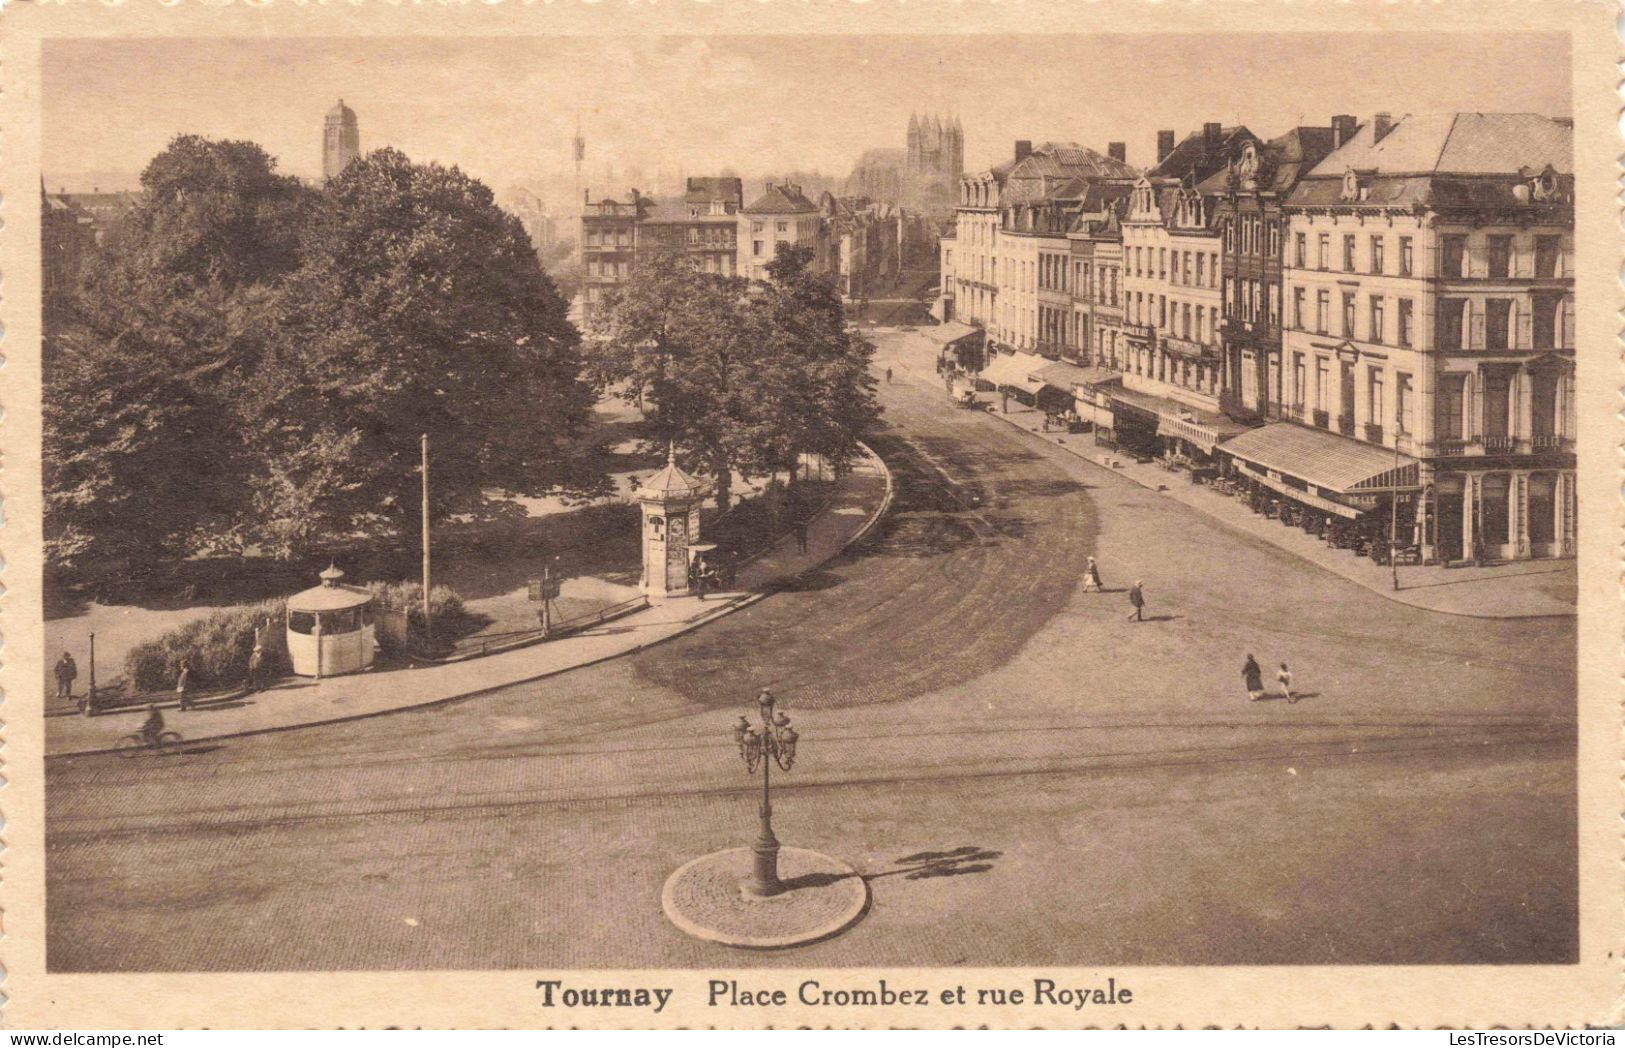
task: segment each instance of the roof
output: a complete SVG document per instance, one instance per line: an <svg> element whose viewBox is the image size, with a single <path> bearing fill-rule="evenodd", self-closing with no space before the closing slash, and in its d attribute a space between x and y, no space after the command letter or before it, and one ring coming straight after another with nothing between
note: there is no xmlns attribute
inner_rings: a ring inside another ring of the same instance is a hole
<svg viewBox="0 0 1625 1048"><path fill-rule="evenodd" d="M1063 362L1051 363L1032 372L1032 378L1060 389L1069 391L1076 386L1092 386L1117 377L1118 373L1103 368L1083 367Z"/></svg>
<svg viewBox="0 0 1625 1048"><path fill-rule="evenodd" d="M1075 143L1046 142L1035 148L1028 156L993 169L992 175L1003 184L1000 204L1029 202L1046 197L1080 179L1091 181L1112 180L1130 182L1139 176L1138 170L1121 161ZM1081 195L1081 189L1074 187L1071 192Z"/></svg>
<svg viewBox="0 0 1625 1048"><path fill-rule="evenodd" d="M328 111L327 117L332 118L336 117L346 121L354 121L356 116L353 110L346 106L342 99L339 99L333 108Z"/></svg>
<svg viewBox="0 0 1625 1048"><path fill-rule="evenodd" d="M1252 187L1240 186L1243 191L1273 192L1279 194L1289 193L1307 173L1333 150L1333 128L1327 127L1299 126L1257 147L1257 164ZM1199 191L1207 195L1221 195L1230 188L1232 174L1241 158L1242 145L1238 142L1226 165L1217 169L1198 186Z"/></svg>
<svg viewBox="0 0 1625 1048"><path fill-rule="evenodd" d="M706 203L718 200L738 206L743 202L743 186L742 179L735 177L720 177L703 176L687 178L686 189L683 199L685 203L695 204Z"/></svg>
<svg viewBox="0 0 1625 1048"><path fill-rule="evenodd" d="M344 575L343 571L331 565L318 575L322 580L321 584L290 596L287 600L287 610L295 612L320 612L344 610L361 606L373 601L373 594L364 587L345 585L338 582Z"/></svg>
<svg viewBox="0 0 1625 1048"><path fill-rule="evenodd" d="M769 184L768 189L759 197L743 210L748 213L793 213L812 212L818 209L801 191L798 185Z"/></svg>
<svg viewBox="0 0 1625 1048"><path fill-rule="evenodd" d="M1415 468L1417 460L1382 447L1356 441L1315 428L1284 422L1270 424L1246 432L1224 443L1223 450L1232 455L1338 493L1349 492L1396 469Z"/></svg>
<svg viewBox="0 0 1625 1048"><path fill-rule="evenodd" d="M677 500L698 498L705 493L706 486L703 481L687 473L676 465L674 448L669 448L666 467L636 487L635 495L641 500Z"/></svg>
<svg viewBox="0 0 1625 1048"><path fill-rule="evenodd" d="M956 321L949 321L938 325L921 329L921 333L934 343L945 346L971 336L982 335L983 329Z"/></svg>
<svg viewBox="0 0 1625 1048"><path fill-rule="evenodd" d="M1465 112L1403 115L1380 141L1374 140L1375 124L1367 123L1340 148L1330 154L1311 172L1315 176L1342 176L1346 170L1369 171L1384 175L1445 173L1482 175L1518 173L1521 169L1541 170L1550 163L1559 174L1572 174L1572 123L1537 114Z"/></svg>
<svg viewBox="0 0 1625 1048"><path fill-rule="evenodd" d="M1171 152L1146 174L1152 180L1171 179L1182 181L1190 177L1200 182L1215 171L1225 167L1243 140L1257 140L1257 136L1244 126L1220 127L1216 148L1209 150L1204 129L1194 131L1177 144Z"/></svg>
<svg viewBox="0 0 1625 1048"><path fill-rule="evenodd" d="M698 214L691 213L691 203L687 200L666 199L654 200L644 197L643 220L645 224L660 223L700 224L709 223L732 226L737 224L737 216L731 213L713 214L703 210Z"/></svg>
<svg viewBox="0 0 1625 1048"><path fill-rule="evenodd" d="M1033 380L1030 375L1051 363L1034 354L1017 353L1013 354L1002 354L990 361L981 373L981 377L1000 386L1009 386L1033 393L1043 386L1044 382Z"/></svg>

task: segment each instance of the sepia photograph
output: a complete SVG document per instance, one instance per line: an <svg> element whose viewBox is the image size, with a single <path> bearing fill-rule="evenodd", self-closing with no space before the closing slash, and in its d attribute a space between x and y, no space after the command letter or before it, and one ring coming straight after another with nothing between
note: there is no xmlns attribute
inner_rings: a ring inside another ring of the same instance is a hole
<svg viewBox="0 0 1625 1048"><path fill-rule="evenodd" d="M1618 401L1581 372L1616 356L1580 320L1618 305L1578 297L1575 35L1566 28L1303 33L1250 16L1226 31L771 32L477 33L84 33L37 42L38 372L38 442L5 456L38 461L36 662L8 664L8 732L27 719L40 744L43 977L246 973L508 973L536 1023L714 1024L771 1024L775 1002L845 1025L968 970L1012 969L958 1005L1043 1005L1030 1022L1112 1024L1147 989L1135 970L1257 966L1577 966L1602 957L1584 927L1581 778L1617 762L1617 736L1581 761L1582 545L1614 541L1581 527L1586 471L1615 467L1581 435ZM884 972L945 970L923 987Z"/></svg>

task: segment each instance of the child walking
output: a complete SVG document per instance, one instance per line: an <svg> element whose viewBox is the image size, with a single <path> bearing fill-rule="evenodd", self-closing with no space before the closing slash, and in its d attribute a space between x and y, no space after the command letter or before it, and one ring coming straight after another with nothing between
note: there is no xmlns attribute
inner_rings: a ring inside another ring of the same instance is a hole
<svg viewBox="0 0 1625 1048"><path fill-rule="evenodd" d="M1292 675L1286 663L1282 662L1276 677L1281 687L1283 696L1290 703L1295 703L1297 700L1292 691Z"/></svg>

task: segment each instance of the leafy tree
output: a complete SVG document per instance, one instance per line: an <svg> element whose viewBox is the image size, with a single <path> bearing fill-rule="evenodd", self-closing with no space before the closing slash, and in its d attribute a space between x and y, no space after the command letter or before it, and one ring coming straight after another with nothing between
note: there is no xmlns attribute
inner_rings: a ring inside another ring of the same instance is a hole
<svg viewBox="0 0 1625 1048"><path fill-rule="evenodd" d="M418 512L419 434L431 437L432 511L438 517L481 511L487 489L540 495L571 478L569 454L590 417L595 391L580 378L579 338L517 219L496 207L489 189L454 168L417 164L387 148L361 158L328 185L309 224L302 267L287 281L278 326L254 397L246 404L250 445L265 467L253 479L259 503L283 510L277 533L285 539L411 527Z"/></svg>

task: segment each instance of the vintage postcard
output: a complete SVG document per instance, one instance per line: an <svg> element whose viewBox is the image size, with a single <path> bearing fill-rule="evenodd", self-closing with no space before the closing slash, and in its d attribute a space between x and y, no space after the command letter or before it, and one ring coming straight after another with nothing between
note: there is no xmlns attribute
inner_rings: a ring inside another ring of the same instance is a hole
<svg viewBox="0 0 1625 1048"><path fill-rule="evenodd" d="M12 1L0 15L4 722L4 1023L6 1028L1556 1026L1617 1022L1621 984L1619 49L1613 5L626 3Z"/></svg>

